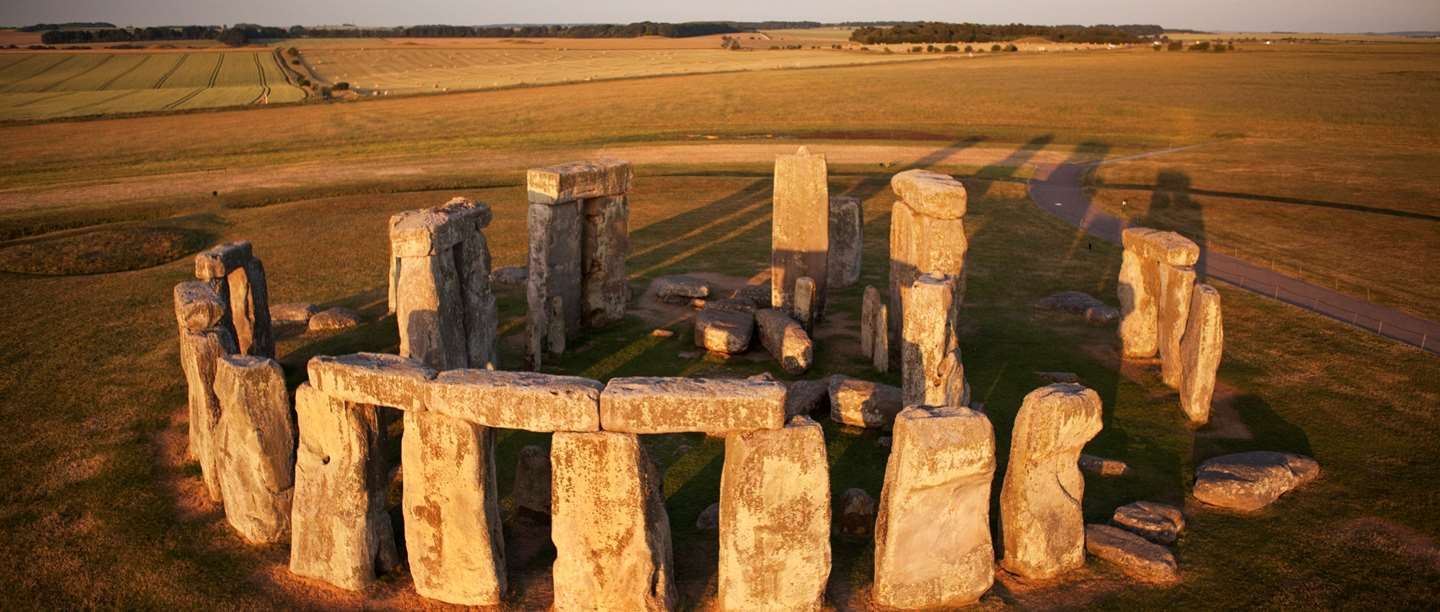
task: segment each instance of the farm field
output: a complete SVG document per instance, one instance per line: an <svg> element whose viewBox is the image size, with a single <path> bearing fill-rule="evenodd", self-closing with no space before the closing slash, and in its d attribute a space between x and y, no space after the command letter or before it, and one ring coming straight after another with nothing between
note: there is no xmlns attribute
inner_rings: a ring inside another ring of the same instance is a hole
<svg viewBox="0 0 1440 612"><path fill-rule="evenodd" d="M49 52L0 54L0 120L25 120L248 105L267 101L271 103L300 101L305 92L289 82L270 51L221 52Z"/></svg>

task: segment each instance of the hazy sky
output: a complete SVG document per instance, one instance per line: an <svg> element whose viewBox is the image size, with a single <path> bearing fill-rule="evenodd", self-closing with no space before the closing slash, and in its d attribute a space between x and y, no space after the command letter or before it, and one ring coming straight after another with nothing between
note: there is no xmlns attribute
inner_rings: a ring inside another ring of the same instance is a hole
<svg viewBox="0 0 1440 612"><path fill-rule="evenodd" d="M217 24L248 22L282 26L350 23L369 25L536 23L727 20L808 20L829 22L851 20L923 20L1050 24L1155 23L1169 27L1220 30L1272 30L1350 32L1417 30L1440 30L1440 0L1013 0L1009 2L960 0L533 0L518 2L465 0L0 0L0 24L21 25L40 22L107 21L120 25Z"/></svg>

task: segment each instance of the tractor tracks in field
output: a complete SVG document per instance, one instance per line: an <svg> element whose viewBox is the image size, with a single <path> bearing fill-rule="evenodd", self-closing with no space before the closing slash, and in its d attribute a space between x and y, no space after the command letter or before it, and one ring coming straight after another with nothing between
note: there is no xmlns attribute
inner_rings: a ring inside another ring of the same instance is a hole
<svg viewBox="0 0 1440 612"><path fill-rule="evenodd" d="M101 61L77 73L49 85L39 90L41 92L50 92L74 79L81 77L92 72L114 59L117 56L108 54L103 57Z"/></svg>
<svg viewBox="0 0 1440 612"><path fill-rule="evenodd" d="M195 89L185 95L163 107L164 110L173 110L195 98L207 89L214 88L216 85L227 54L220 53L216 63L212 70L206 85Z"/></svg>
<svg viewBox="0 0 1440 612"><path fill-rule="evenodd" d="M192 54L187 53L181 55L176 61L151 87L153 89L161 89L172 75L190 58Z"/></svg>
<svg viewBox="0 0 1440 612"><path fill-rule="evenodd" d="M145 55L140 62L139 62L109 79L98 88L100 90L107 90L116 82L148 63L156 55Z"/></svg>
<svg viewBox="0 0 1440 612"><path fill-rule="evenodd" d="M261 93L253 100L249 104L253 105L259 103L263 100L268 102L268 97L271 92L265 72L264 68L261 62L259 52L251 55L255 65L261 89Z"/></svg>

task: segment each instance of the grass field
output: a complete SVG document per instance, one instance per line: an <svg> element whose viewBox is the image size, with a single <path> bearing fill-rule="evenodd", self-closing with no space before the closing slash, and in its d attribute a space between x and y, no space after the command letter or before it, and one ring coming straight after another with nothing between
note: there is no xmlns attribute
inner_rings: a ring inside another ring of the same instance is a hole
<svg viewBox="0 0 1440 612"><path fill-rule="evenodd" d="M305 92L289 82L270 51L246 51L238 52L72 52L0 53L0 120L20 120L250 105L266 101L273 103L303 100Z"/></svg>

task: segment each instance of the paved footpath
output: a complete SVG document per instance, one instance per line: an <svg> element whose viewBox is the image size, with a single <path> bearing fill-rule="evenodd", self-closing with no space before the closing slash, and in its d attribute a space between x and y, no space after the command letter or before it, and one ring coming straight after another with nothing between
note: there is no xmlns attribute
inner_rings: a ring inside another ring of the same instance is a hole
<svg viewBox="0 0 1440 612"><path fill-rule="evenodd" d="M1440 354L1440 324L1306 282L1225 254L1211 252L1202 246L1197 270L1209 277L1343 322L1416 347L1431 353ZM1040 166L1036 178L1029 181L1028 190L1032 201L1043 210L1050 213L1098 238L1117 244L1127 221L1103 211L1092 204L1081 188L1081 179L1096 162L1091 164L1062 164L1054 166Z"/></svg>

